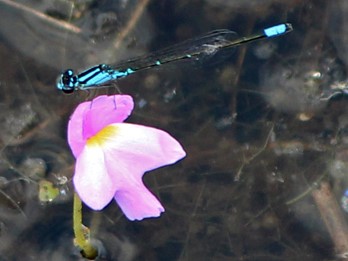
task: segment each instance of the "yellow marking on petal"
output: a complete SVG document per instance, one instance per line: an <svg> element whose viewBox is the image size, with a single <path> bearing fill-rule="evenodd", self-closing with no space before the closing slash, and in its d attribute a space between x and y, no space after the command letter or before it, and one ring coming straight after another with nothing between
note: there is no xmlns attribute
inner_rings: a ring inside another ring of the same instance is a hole
<svg viewBox="0 0 348 261"><path fill-rule="evenodd" d="M98 132L98 133L87 140L87 145L94 146L103 146L103 145L111 136L115 136L117 134L118 128L117 126L112 125L108 125Z"/></svg>

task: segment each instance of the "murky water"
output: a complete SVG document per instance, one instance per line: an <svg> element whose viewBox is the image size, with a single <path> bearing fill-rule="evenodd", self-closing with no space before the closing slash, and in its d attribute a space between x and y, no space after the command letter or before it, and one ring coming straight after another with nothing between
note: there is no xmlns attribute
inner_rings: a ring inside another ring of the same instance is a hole
<svg viewBox="0 0 348 261"><path fill-rule="evenodd" d="M348 251L346 227L347 215L339 204L347 185L347 113L346 82L347 44L346 29L347 5L344 0L326 1L271 0L267 1L148 1L77 1L41 1L15 1L31 10L0 1L0 145L0 260L83 260L73 243L72 206L74 161L66 140L67 121L74 108L81 102L102 94L126 93L134 97L137 106L128 121L166 130L179 140L187 152L187 157L177 164L153 171L145 176L145 183L159 198L167 211L159 218L133 222L126 219L114 202L98 214L84 207L84 223L90 227L93 237L104 249L100 260L332 260ZM121 80L109 89L65 95L54 88L56 79L65 68L80 70L102 62L113 62L167 46L215 29L226 28L245 35L282 22L292 22L294 30L291 34L253 43L194 61L179 62L143 71ZM316 193L322 193L323 187L333 201L325 200ZM53 23L49 18L58 19L68 24ZM44 194L53 184L54 194ZM137 13L143 3L144 9Z"/></svg>

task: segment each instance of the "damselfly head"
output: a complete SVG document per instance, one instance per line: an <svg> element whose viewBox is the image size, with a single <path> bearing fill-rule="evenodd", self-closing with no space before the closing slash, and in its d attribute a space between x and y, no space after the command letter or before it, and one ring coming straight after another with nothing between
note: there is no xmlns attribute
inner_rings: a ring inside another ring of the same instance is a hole
<svg viewBox="0 0 348 261"><path fill-rule="evenodd" d="M67 94L71 93L75 90L77 82L77 78L75 74L74 76L74 72L72 69L68 69L61 74L57 80L56 87L60 90Z"/></svg>

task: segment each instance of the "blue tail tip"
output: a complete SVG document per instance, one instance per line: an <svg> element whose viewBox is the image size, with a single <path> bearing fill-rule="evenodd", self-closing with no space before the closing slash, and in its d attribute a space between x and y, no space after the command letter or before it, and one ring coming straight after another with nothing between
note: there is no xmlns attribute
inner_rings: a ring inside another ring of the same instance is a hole
<svg viewBox="0 0 348 261"><path fill-rule="evenodd" d="M293 30L292 25L289 23L283 23L285 24L281 24L264 29L264 32L267 37L272 37L284 34L289 32Z"/></svg>

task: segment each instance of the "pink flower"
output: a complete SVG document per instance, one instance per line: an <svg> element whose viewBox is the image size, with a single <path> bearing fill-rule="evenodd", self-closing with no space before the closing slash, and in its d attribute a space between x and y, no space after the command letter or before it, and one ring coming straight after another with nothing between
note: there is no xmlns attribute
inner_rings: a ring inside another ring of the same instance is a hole
<svg viewBox="0 0 348 261"><path fill-rule="evenodd" d="M142 178L144 172L177 162L186 155L181 145L167 133L159 129L123 122L132 112L134 106L132 96L124 95L104 96L97 97L94 101L81 103L72 115L68 125L68 141L76 160L75 173L73 178L74 186L82 201L94 210L102 209L114 198L129 220L141 220L148 217L158 217L165 210L156 197L143 185Z"/></svg>

